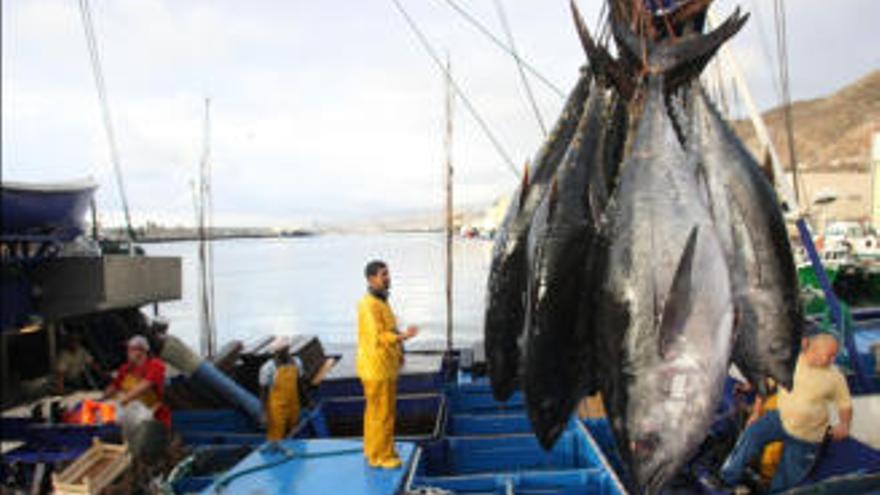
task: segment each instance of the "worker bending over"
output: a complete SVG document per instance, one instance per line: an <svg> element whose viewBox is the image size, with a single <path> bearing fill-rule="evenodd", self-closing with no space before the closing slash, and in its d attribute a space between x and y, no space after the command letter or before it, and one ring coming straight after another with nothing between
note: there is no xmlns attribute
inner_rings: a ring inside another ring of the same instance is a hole
<svg viewBox="0 0 880 495"><path fill-rule="evenodd" d="M778 492L795 486L807 476L814 465L820 445L828 432L833 440L842 440L848 436L852 415L852 405L846 379L834 364L839 345L835 337L827 333L820 333L804 340L795 370L792 391L779 387L777 409L769 411L747 427L721 469L721 477L725 483L732 486L740 482L745 468L763 449L770 442L783 441L782 457L770 486L770 492ZM831 429L828 408L832 405L836 406L840 421Z"/></svg>
<svg viewBox="0 0 880 495"><path fill-rule="evenodd" d="M261 399L266 412L267 440L271 442L279 441L289 435L299 421L300 412L299 379L302 373L302 367L298 358L291 356L289 341L284 338L278 338L274 344L273 349L273 357L264 363L259 372L258 379L261 392Z"/></svg>
<svg viewBox="0 0 880 495"><path fill-rule="evenodd" d="M136 335L127 342L127 362L120 367L113 381L104 392L104 398L115 398L123 407L133 401L138 401L152 411L155 419L170 429L171 423L170 409L162 403L165 380L165 365L160 359L150 356L150 346L146 338L140 335Z"/></svg>
<svg viewBox="0 0 880 495"><path fill-rule="evenodd" d="M71 390L94 389L100 390L106 383L102 376L102 372L96 361L83 344L81 337L78 333L69 333L64 337L63 344L56 361L55 369L56 381L55 385L56 393L61 394Z"/></svg>
<svg viewBox="0 0 880 495"><path fill-rule="evenodd" d="M398 373L403 360L402 343L418 334L418 329L411 325L403 332L398 332L395 318L388 302L391 280L387 264L381 261L372 261L364 268L368 285L367 292L358 304L358 332L357 373L363 385L366 402L364 417L364 453L370 467L393 469L401 466L401 461L394 448L394 430L396 410L396 392Z"/></svg>

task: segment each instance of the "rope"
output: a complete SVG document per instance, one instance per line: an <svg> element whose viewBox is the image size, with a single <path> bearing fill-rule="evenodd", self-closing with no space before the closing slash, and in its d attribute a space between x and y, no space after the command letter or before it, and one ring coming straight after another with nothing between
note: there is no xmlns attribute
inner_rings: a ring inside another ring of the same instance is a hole
<svg viewBox="0 0 880 495"><path fill-rule="evenodd" d="M236 480L254 473L276 467L286 463L294 459L311 459L340 456L354 454L361 454L364 450L360 448L344 449L340 450L315 453L310 453L296 454L280 445L280 447L283 451L283 457L280 459L251 467L232 474L218 481L214 488L214 493L220 493L229 485Z"/></svg>
<svg viewBox="0 0 880 495"><path fill-rule="evenodd" d="M594 30L597 34L596 39L599 46L607 47L611 32L610 28L611 18L611 11L609 10L607 2L603 2L601 6L599 15L597 19L597 23Z"/></svg>
<svg viewBox="0 0 880 495"><path fill-rule="evenodd" d="M776 30L776 41L777 49L780 87L782 95L782 104L784 112L784 120L786 131L789 156L795 190L795 199L799 202L800 177L799 177L793 124L792 107L790 90L789 67L787 44L787 33L785 8L782 0L774 0L774 18Z"/></svg>
<svg viewBox="0 0 880 495"><path fill-rule="evenodd" d="M79 5L87 47L89 52L91 67L101 109L103 122L108 142L111 162L113 166L115 179L118 191L123 208L128 238L130 242L134 239L135 235L132 225L129 208L121 168L119 155L109 105L104 77L102 72L100 56L90 8L88 0L79 0Z"/></svg>
<svg viewBox="0 0 880 495"><path fill-rule="evenodd" d="M752 16L757 24L761 49L763 55L768 65L773 65L774 62L770 47L770 43L768 37L762 15L760 15L760 10L757 0L751 0L752 10L757 14ZM778 100L782 101L782 96L777 71L771 71L770 73L775 94Z"/></svg>
<svg viewBox="0 0 880 495"><path fill-rule="evenodd" d="M507 39L510 50L516 60L518 72L528 100L540 128L545 137L549 134L535 99L530 85L527 79L520 57L518 56L513 34L508 21L503 5L502 0L495 0L494 4Z"/></svg>
<svg viewBox="0 0 880 495"><path fill-rule="evenodd" d="M448 79L452 87L461 99L471 115L515 177L519 178L520 172L513 161L504 149L499 140L494 135L486 122L480 115L471 101L465 94L449 73L446 67L437 54L423 33L402 5L399 0L392 0L392 1L429 56Z"/></svg>
<svg viewBox="0 0 880 495"><path fill-rule="evenodd" d="M550 81L531 65L520 57L514 50L499 39L477 19L460 6L453 0L444 0L447 4L473 26L502 50L514 58L524 69L528 71L541 82L560 97L564 99L566 97L566 93Z"/></svg>

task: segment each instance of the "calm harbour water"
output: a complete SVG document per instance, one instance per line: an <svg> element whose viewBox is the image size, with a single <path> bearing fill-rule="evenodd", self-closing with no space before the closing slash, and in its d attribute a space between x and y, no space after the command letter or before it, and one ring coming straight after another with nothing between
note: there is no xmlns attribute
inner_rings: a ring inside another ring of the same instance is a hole
<svg viewBox="0 0 880 495"><path fill-rule="evenodd" d="M417 324L422 331L413 345L434 347L445 342L444 236L440 233L423 234L327 235L301 238L228 240L214 242L214 282L218 348L232 339L247 341L266 335L314 334L327 343L343 344L356 342L356 303L365 291L363 268L367 261L378 258L389 262L392 278L391 303L400 325ZM456 345L465 345L481 338L486 277L491 255L491 243L483 240L456 239L454 246L454 341ZM199 337L197 263L197 242L145 245L149 255L182 257L183 300L160 304L160 314L170 319L170 331L198 349Z"/></svg>

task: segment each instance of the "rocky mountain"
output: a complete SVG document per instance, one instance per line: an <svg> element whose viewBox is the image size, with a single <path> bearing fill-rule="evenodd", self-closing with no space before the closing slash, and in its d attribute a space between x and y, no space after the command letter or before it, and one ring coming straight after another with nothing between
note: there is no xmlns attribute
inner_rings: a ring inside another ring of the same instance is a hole
<svg viewBox="0 0 880 495"><path fill-rule="evenodd" d="M871 146L871 136L876 132L880 132L880 70L876 70L858 80L828 96L794 103L792 109L795 137L796 151L801 171L840 171L866 170L870 162ZM783 109L778 107L764 113L763 116L781 159L786 166L790 163L786 135ZM762 157L755 133L750 121L741 119L733 124L736 131L757 157Z"/></svg>

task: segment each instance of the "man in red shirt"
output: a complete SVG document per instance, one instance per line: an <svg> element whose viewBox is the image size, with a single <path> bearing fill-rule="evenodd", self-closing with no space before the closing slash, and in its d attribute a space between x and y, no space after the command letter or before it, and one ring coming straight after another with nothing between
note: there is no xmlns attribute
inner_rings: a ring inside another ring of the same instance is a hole
<svg viewBox="0 0 880 495"><path fill-rule="evenodd" d="M154 418L169 428L171 424L170 410L162 402L164 392L165 370L165 364L159 359L149 355L150 347L146 338L140 335L136 335L127 342L127 351L128 361L119 368L115 378L105 391L105 397L111 397L118 401L122 406L136 400L141 402L154 413Z"/></svg>

